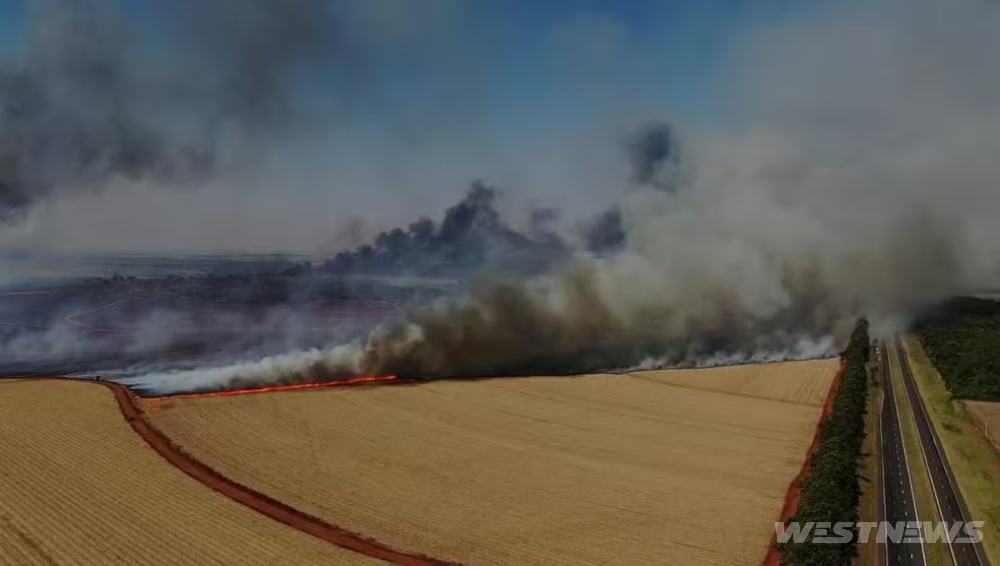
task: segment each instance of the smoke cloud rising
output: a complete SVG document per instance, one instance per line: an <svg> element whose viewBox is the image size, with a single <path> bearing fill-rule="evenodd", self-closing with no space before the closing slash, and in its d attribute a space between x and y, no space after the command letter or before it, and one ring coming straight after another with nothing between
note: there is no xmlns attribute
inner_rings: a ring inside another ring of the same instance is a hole
<svg viewBox="0 0 1000 566"><path fill-rule="evenodd" d="M988 0L958 0L947 4L922 1L852 4L805 22L766 25L744 39L728 63L724 91L731 96L732 120L723 127L685 135L681 157L676 131L667 126L652 126L626 145L633 178L622 178L618 205L595 223L623 236L615 253L591 254L583 244L572 248L570 260L528 281L493 275L478 282L467 298L440 302L412 310L405 321L387 323L360 341L220 368L141 376L132 383L163 392L368 374L392 374L421 377L583 372L647 365L673 365L832 354L857 316L871 316L876 328L891 329L934 300L996 283L1000 200L995 156L1000 155L1000 58L1000 6ZM22 167L4 191L12 209L57 186ZM94 163L148 161L115 154L93 162L82 149L55 160L54 174L73 168L94 175ZM270 117L283 107L270 96L226 107L255 110L222 115L225 123L244 125L247 115ZM138 171L188 170L203 152L158 142L172 157ZM259 70L242 79L263 81L262 96L277 80L271 71ZM668 165L684 172L663 180ZM222 100L232 92L220 86Z"/></svg>
<svg viewBox="0 0 1000 566"><path fill-rule="evenodd" d="M447 209L439 224L425 216L411 223L406 229L396 228L379 233L372 243L341 252L323 264L323 270L328 273L341 274L381 272L399 275L467 275L489 266L494 269L502 268L506 271L528 272L545 269L568 252L570 246L548 225L553 213L547 209L532 210L530 225L525 233L511 227L495 206L499 190L481 181L475 181L462 199Z"/></svg>
<svg viewBox="0 0 1000 566"><path fill-rule="evenodd" d="M128 13L123 4L101 0L42 0L34 3L21 48L0 56L0 222L18 221L35 205L55 197L105 190L116 184L140 183L189 188L206 184L254 162L266 150L315 128L328 126L340 105L360 109L377 89L379 52L361 25L386 2L359 3L354 1L272 0L183 0L148 3L142 18ZM396 15L407 18L407 9Z"/></svg>
<svg viewBox="0 0 1000 566"><path fill-rule="evenodd" d="M658 123L647 127L636 133L627 145L629 156L633 170L633 179L636 183L669 191L675 190L678 180L671 178L671 174L676 175L676 169L679 163L679 150L677 137L673 130L668 124Z"/></svg>

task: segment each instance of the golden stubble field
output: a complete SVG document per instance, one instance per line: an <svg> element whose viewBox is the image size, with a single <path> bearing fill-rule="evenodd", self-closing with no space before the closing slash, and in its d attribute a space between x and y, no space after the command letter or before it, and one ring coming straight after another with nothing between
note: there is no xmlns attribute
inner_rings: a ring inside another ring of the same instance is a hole
<svg viewBox="0 0 1000 566"><path fill-rule="evenodd" d="M150 402L149 418L189 453L233 479L327 521L401 549L468 564L620 564L757 565L763 560L789 484L801 468L820 414L822 399L840 365L836 359L713 370L644 372L636 374L433 382L429 384L347 388Z"/></svg>
<svg viewBox="0 0 1000 566"><path fill-rule="evenodd" d="M996 402L964 401L979 427L990 442L998 450L1000 450L1000 403Z"/></svg>
<svg viewBox="0 0 1000 566"><path fill-rule="evenodd" d="M93 384L58 381L17 381L0 381L0 564L18 565L187 564L199 566L213 564L374 564L371 560L302 533L244 507L207 488L163 460L125 423L111 390Z"/></svg>
<svg viewBox="0 0 1000 566"><path fill-rule="evenodd" d="M638 377L691 388L817 406L822 406L828 396L832 377L839 369L839 359L727 366L712 368L650 371L633 374Z"/></svg>

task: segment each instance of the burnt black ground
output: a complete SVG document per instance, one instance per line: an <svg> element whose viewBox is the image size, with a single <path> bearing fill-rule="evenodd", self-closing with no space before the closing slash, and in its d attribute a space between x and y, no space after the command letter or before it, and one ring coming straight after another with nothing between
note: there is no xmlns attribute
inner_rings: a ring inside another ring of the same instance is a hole
<svg viewBox="0 0 1000 566"><path fill-rule="evenodd" d="M430 286L396 281L384 282L333 277L305 277L274 274L69 279L56 282L0 288L0 376L25 375L82 374L122 371L134 366L165 368L175 365L214 364L342 342L361 336L380 322L399 316L404 305L431 300L449 291Z"/></svg>

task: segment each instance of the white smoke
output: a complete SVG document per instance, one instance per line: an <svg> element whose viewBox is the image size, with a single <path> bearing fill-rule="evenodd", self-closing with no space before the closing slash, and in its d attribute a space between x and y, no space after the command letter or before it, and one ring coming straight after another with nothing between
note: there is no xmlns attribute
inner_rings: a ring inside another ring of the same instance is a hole
<svg viewBox="0 0 1000 566"><path fill-rule="evenodd" d="M832 336L826 336L815 340L803 337L794 340L790 346L781 350L756 350L733 352L720 352L695 360L694 367L702 368L746 364L769 363L798 360L825 358L835 356L838 352L837 345ZM629 372L676 368L670 358L646 358L636 365L619 371L623 373Z"/></svg>
<svg viewBox="0 0 1000 566"><path fill-rule="evenodd" d="M877 325L896 324L923 306L949 295L997 283L1000 182L996 164L1000 149L1000 30L1000 5L988 0L956 0L945 4L921 1L859 4L817 21L764 29L742 45L726 90L735 96L739 128L702 135L686 145L689 174L678 192L651 191L628 194L621 203L628 243L625 252L610 258L583 258L568 270L527 285L499 285L459 303L414 313L412 327L382 329L364 344L288 355L238 367L142 378L141 384L161 390L226 386L235 380L266 382L297 378L320 366L334 375L348 371L409 370L421 375L547 369L545 354L570 371L590 354L604 367L719 364L830 355L842 331L858 316L871 316Z"/></svg>
<svg viewBox="0 0 1000 566"><path fill-rule="evenodd" d="M311 350L266 357L258 361L238 364L222 367L185 371L172 371L120 379L125 384L143 389L155 390L159 393L166 394L182 391L200 390L247 381L255 383L277 383L297 381L307 381L315 377L313 372L326 372L334 368L349 367L358 367L360 352L357 347L349 345L341 345L328 350Z"/></svg>

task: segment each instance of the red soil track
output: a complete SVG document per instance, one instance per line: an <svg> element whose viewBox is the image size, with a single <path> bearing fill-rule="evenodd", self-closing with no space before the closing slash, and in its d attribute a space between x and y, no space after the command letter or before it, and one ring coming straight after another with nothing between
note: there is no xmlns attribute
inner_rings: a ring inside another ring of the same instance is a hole
<svg viewBox="0 0 1000 566"><path fill-rule="evenodd" d="M179 394L151 397L142 397L146 403L179 399L242 395L317 388L323 388L391 381L398 379L396 375L386 375L384 376L367 376L323 382L313 382L259 387L242 389L214 391L197 393ZM147 404L147 409L151 407Z"/></svg>
<svg viewBox="0 0 1000 566"><path fill-rule="evenodd" d="M443 566L456 564L418 554L395 550L381 543L344 529L302 512L268 496L233 481L184 452L148 421L137 404L137 398L129 389L118 383L96 380L74 380L74 382L98 384L113 390L124 418L132 427L160 456L204 485L250 508L296 529L334 544L361 554L396 564L412 566ZM53 377L37 379L67 380L68 378Z"/></svg>
<svg viewBox="0 0 1000 566"><path fill-rule="evenodd" d="M796 512L801 495L801 489L802 483L810 473L810 460L814 453L819 449L820 439L823 424L828 420L833 408L833 403L840 386L844 370L844 362L841 358L840 369L832 382L808 452L799 473L793 480L789 486L783 506L780 513L779 520L784 523ZM780 566L780 555L775 546L777 540L776 533L772 538L768 552L763 562L764 566Z"/></svg>

